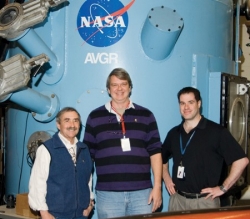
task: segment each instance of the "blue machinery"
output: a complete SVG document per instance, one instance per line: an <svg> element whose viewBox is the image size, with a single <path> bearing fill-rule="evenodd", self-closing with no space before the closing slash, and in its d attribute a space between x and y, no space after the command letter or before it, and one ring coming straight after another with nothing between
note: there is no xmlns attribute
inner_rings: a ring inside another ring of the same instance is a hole
<svg viewBox="0 0 250 219"><path fill-rule="evenodd" d="M79 138L83 139L84 125L88 114L92 109L105 103L109 98L105 86L107 76L114 67L123 67L130 73L134 86L131 98L134 102L149 108L156 116L162 142L169 129L181 121L176 94L183 86L192 86L200 89L203 100L202 114L219 123L220 119L220 106L221 74L225 73L237 75L238 53L238 27L237 23L239 18L240 5L239 1L225 0L216 1L212 0L111 0L87 0L83 1L75 0L31 0L20 3L12 1L0 10L0 36L10 42L6 60L0 63L0 101L12 103L6 108L6 119L4 152L5 156L5 176L6 194L14 194L28 192L28 184L31 168L26 158L28 153L32 157L39 144L56 132L55 116L62 107L73 106L81 113L83 125ZM167 211L168 195L163 186L163 195L164 199L162 211ZM245 16L249 16L249 0L240 7ZM236 16L236 29L233 21Z"/></svg>

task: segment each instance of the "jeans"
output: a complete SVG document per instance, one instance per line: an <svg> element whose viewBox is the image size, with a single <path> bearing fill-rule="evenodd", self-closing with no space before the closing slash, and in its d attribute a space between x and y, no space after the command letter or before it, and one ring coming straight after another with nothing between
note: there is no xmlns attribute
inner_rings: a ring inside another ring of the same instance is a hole
<svg viewBox="0 0 250 219"><path fill-rule="evenodd" d="M152 213L152 203L148 204L148 200L151 192L153 190L150 188L148 189L134 191L118 192L106 191L102 191L96 190L96 206L98 217L98 219L106 218L119 217L140 214L145 214Z"/></svg>

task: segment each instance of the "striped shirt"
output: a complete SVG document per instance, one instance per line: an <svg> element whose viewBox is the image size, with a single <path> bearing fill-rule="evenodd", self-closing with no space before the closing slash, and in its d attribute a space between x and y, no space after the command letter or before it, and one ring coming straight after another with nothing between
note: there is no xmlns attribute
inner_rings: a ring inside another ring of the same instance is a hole
<svg viewBox="0 0 250 219"><path fill-rule="evenodd" d="M152 188L151 174L150 156L161 152L161 144L157 124L153 113L147 109L139 105L130 103L129 108L125 110L123 117L125 124L125 137L129 138L131 150L129 151L123 151L121 147L121 139L123 138L122 129L119 116L113 111L109 102L107 104L96 109L90 113L87 120L84 138L84 141L89 147L91 155L95 162L97 178L96 189L106 191L131 191L149 188Z"/></svg>

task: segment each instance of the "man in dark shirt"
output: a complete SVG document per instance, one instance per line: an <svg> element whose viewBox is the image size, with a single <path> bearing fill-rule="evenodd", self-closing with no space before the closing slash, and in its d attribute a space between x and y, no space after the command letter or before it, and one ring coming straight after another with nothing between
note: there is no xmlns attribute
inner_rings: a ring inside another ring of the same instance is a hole
<svg viewBox="0 0 250 219"><path fill-rule="evenodd" d="M163 177L165 185L170 195L169 211L188 210L192 209L213 208L220 207L220 201L219 196L223 195L229 188L233 186L240 176L247 165L249 161L241 147L227 129L203 117L200 113L201 99L199 90L191 87L186 87L179 91L178 95L180 111L183 118L182 123L169 131L163 145L162 153L163 159ZM224 161L228 165L232 165L229 174L221 186L219 184L220 178ZM169 173L168 164L170 158L173 158L172 179Z"/></svg>

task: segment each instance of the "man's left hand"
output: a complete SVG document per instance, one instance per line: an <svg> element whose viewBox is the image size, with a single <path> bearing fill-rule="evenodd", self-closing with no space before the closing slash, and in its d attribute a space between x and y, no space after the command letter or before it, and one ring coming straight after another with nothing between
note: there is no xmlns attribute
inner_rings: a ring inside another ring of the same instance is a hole
<svg viewBox="0 0 250 219"><path fill-rule="evenodd" d="M213 199L220 196L224 194L224 193L220 188L219 186L211 188L206 188L201 190L201 194L205 194L208 193L208 195L204 198L207 199L210 197Z"/></svg>
<svg viewBox="0 0 250 219"><path fill-rule="evenodd" d="M85 217L89 216L90 212L93 210L94 206L94 201L92 200L90 200L90 204L89 204L88 208L83 211L83 216L87 216Z"/></svg>

